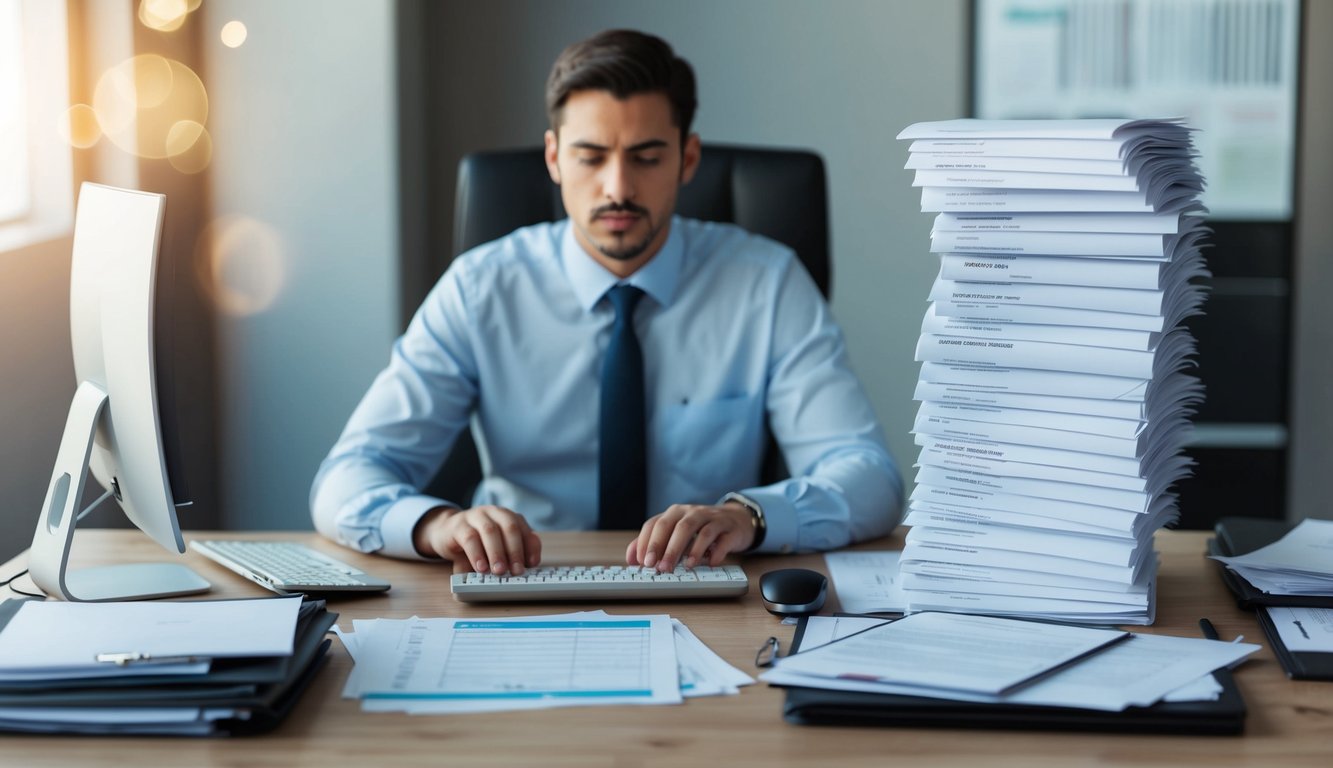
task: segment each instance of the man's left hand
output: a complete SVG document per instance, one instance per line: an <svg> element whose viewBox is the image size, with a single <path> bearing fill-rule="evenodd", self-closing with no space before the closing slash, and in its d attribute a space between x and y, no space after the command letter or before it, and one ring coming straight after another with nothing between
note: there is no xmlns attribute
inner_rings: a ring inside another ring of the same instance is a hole
<svg viewBox="0 0 1333 768"><path fill-rule="evenodd" d="M751 510L733 501L720 506L690 505L673 505L664 512L646 521L637 538L630 542L626 552L626 564L653 567L660 572L668 572L674 569L678 562L688 568L705 563L711 566L719 566L727 554L743 551L750 547L755 536Z"/></svg>

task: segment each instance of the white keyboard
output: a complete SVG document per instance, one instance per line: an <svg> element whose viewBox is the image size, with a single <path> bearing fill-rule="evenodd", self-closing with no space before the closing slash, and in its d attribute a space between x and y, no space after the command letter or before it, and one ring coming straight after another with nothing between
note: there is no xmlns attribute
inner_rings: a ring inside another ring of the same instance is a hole
<svg viewBox="0 0 1333 768"><path fill-rule="evenodd" d="M391 584L299 543L278 541L191 540L190 548L266 588L281 594L300 593L375 592L388 590Z"/></svg>
<svg viewBox="0 0 1333 768"><path fill-rule="evenodd" d="M456 600L466 602L562 600L603 600L734 597L746 594L749 579L739 565L727 565L715 567L699 566L692 569L677 568L671 573L658 573L655 569L632 566L595 566L544 566L528 569L521 576L503 576L476 573L456 574L451 577L451 588Z"/></svg>

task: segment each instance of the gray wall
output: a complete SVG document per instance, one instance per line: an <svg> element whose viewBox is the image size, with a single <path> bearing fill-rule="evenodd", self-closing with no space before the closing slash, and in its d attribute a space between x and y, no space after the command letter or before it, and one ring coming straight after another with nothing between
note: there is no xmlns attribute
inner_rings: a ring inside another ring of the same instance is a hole
<svg viewBox="0 0 1333 768"><path fill-rule="evenodd" d="M211 171L214 214L218 217L244 216L267 227L273 249L268 256L253 241L235 254L242 259L261 258L282 277L282 287L267 310L247 315L220 313L217 321L220 377L221 477L226 505L223 520L231 528L310 528L307 496L314 472L374 374L387 362L389 347L397 329L398 244L393 36L394 4L348 0L212 0L202 8L206 16L205 52L212 109L209 122L215 148ZM216 30L232 18L244 21L250 34L242 47L232 50L220 44ZM267 270L246 267L239 273L241 287Z"/></svg>
<svg viewBox="0 0 1333 768"><path fill-rule="evenodd" d="M69 281L71 237L62 238L20 250L0 253L0 361L0 435L0 563L29 547L49 481L75 384L70 342ZM14 573L4 572L0 579L7 579Z"/></svg>
<svg viewBox="0 0 1333 768"><path fill-rule="evenodd" d="M917 371L912 354L937 262L927 253L930 218L919 213L919 196L903 166L907 148L893 136L910 122L957 117L965 112L966 2L803 2L799 0L753 0L748 2L597 0L551 3L534 0L494 0L434 7L442 22L437 24L432 102L445 111L445 134L431 137L445 148L441 162L430 171L438 178L453 179L459 156L478 149L539 144L546 125L542 93L551 62L564 46L607 27L632 27L661 35L695 67L701 94L695 130L707 141L812 148L826 159L829 182L833 262L833 308L846 333L853 362L882 421L893 452L909 477L916 452L908 433L916 407L911 398ZM452 196L436 205L437 216L446 217L453 207Z"/></svg>
<svg viewBox="0 0 1333 768"><path fill-rule="evenodd" d="M695 65L702 86L698 130L706 140L811 147L828 161L834 254L834 308L847 332L854 364L862 375L899 461L911 465L912 350L935 264L926 251L929 218L920 214L895 131L913 121L957 116L963 110L964 3L842 2L828 5L794 2L691 2L499 2L435 5L429 10L447 23L429 52L439 70L432 101L457 115L443 134L425 138L445 150L436 178L453 180L458 156L480 148L537 144L545 127L541 90L551 61L566 44L607 26L634 26L664 35ZM276 235L286 280L274 306L256 315L218 317L224 520L229 527L307 527L306 491L316 467L375 372L383 365L402 318L397 297L396 116L393 81L393 7L386 3L221 1L204 4L210 31L234 17L247 23L250 38L239 50L224 49L213 34L205 34L214 145L212 191L216 216L243 215L264 221ZM433 209L447 228L451 197ZM907 74L910 63L925 60L937 65Z"/></svg>

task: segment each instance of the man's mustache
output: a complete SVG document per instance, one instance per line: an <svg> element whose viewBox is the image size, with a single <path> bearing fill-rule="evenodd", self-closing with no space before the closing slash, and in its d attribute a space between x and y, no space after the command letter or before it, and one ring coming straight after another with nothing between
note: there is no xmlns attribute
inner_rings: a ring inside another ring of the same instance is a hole
<svg viewBox="0 0 1333 768"><path fill-rule="evenodd" d="M631 213L639 215L647 216L649 211L643 207L628 201L621 203L612 203L601 206L595 209L591 212L590 219L594 220L605 214L612 213Z"/></svg>

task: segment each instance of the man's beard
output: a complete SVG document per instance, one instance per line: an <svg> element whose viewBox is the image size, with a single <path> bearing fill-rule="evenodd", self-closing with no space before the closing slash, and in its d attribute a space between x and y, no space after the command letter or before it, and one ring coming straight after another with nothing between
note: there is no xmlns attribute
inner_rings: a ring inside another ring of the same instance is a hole
<svg viewBox="0 0 1333 768"><path fill-rule="evenodd" d="M631 202L600 206L591 213L589 222L595 222L602 214L617 212L628 212L641 216L648 225L648 230L641 242L625 243L622 236L617 245L607 245L588 237L598 251L609 258L619 261L631 261L643 254L654 240L662 228L655 224L649 210Z"/></svg>

